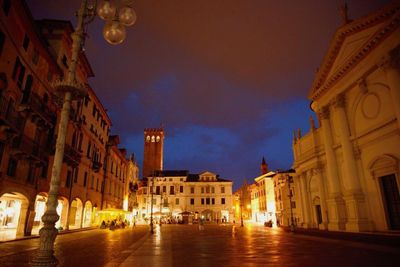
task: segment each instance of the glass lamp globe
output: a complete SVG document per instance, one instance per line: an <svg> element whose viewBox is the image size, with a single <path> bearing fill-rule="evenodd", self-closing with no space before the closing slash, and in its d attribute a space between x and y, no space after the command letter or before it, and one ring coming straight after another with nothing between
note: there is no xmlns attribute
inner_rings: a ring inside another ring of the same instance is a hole
<svg viewBox="0 0 400 267"><path fill-rule="evenodd" d="M118 20L114 20L107 22L103 30L103 35L106 41L109 43L114 45L119 44L123 42L126 36L126 33L125 26L121 24Z"/></svg>
<svg viewBox="0 0 400 267"><path fill-rule="evenodd" d="M104 20L110 20L114 18L115 17L116 9L110 2L109 0L104 0L99 6L97 13L101 19L102 18Z"/></svg>
<svg viewBox="0 0 400 267"><path fill-rule="evenodd" d="M131 7L127 6L122 8L121 8L118 15L119 15L119 20L123 25L128 26L132 26L136 21L137 17L135 12Z"/></svg>

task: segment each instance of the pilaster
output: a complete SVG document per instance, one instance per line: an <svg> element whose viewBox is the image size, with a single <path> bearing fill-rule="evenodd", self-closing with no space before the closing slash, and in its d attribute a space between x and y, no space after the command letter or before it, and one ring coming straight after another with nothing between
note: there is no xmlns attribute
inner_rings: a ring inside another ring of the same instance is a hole
<svg viewBox="0 0 400 267"><path fill-rule="evenodd" d="M400 46L398 46L391 51L380 61L379 65L385 73L390 90L396 115L397 120L397 124L400 130Z"/></svg>
<svg viewBox="0 0 400 267"><path fill-rule="evenodd" d="M319 116L321 119L321 125L322 129L326 161L327 161L327 166L326 164L327 172L328 196L326 200L327 205L328 219L328 230L344 230L345 218L345 207L344 202L341 195L338 172L337 167L338 169L335 153L333 149L333 143L331 126L330 117L329 106L324 106L319 112Z"/></svg>
<svg viewBox="0 0 400 267"><path fill-rule="evenodd" d="M323 178L322 173L322 169L321 167L313 169L314 173L317 177L318 182L319 186L319 192L321 209L322 217L322 224L318 226L324 230L326 230L328 226L327 210L326 199L325 190Z"/></svg>
<svg viewBox="0 0 400 267"><path fill-rule="evenodd" d="M369 230L369 223L365 212L366 206L364 195L362 192L358 174L357 166L353 146L350 137L350 133L345 108L345 99L343 93L335 98L335 110L337 118L340 142L342 146L343 160L343 183L345 190L344 198L346 205L346 212L347 216L346 229L348 231L354 231L356 232Z"/></svg>

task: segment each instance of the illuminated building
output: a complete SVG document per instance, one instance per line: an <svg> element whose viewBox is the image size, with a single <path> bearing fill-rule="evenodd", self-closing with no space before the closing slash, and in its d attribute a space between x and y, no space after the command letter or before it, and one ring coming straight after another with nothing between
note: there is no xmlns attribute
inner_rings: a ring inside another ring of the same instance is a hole
<svg viewBox="0 0 400 267"><path fill-rule="evenodd" d="M319 128L311 118L311 130L303 136L297 131L293 142L294 166L296 172L294 176L295 184L299 185L299 190L301 217L301 226L306 227L357 232L362 231L383 231L400 229L399 173L400 151L400 73L399 69L400 37L399 2L394 2L379 10L354 21L349 21L344 9L343 24L335 33L323 61L316 74L308 96L312 102L311 107L318 117Z"/></svg>
<svg viewBox="0 0 400 267"><path fill-rule="evenodd" d="M41 226L41 218L45 210L52 166L60 107L60 99L51 85L67 73L68 66L71 62L71 35L73 28L69 21L49 20L34 21L24 0L15 1L1 1L0 8L0 184L0 238L36 234ZM113 144L108 146L111 121L100 101L88 83L88 78L95 76L85 55L81 52L77 64L77 79L88 88L88 94L83 100L72 102L61 175L61 182L59 190L59 204L57 208L60 219L55 226L60 229L89 227L100 223L99 211L104 200L107 206L121 209L126 188L127 160L121 159L126 155ZM112 151L110 155L115 161L122 173L117 177L104 167L108 155L106 151L109 146ZM106 178L113 182L115 186L112 191L113 199L103 196Z"/></svg>
<svg viewBox="0 0 400 267"><path fill-rule="evenodd" d="M141 219L148 220L150 216L151 192L150 187L154 185L153 206L153 214L157 219L161 216L166 220L185 220L188 224L201 218L210 222L228 222L233 220L232 181L219 178L216 174L209 172L205 172L198 174L189 174L189 172L184 170L165 170L163 171L157 171L155 177L149 177L148 182L145 186L140 187L137 195L138 199L139 215Z"/></svg>

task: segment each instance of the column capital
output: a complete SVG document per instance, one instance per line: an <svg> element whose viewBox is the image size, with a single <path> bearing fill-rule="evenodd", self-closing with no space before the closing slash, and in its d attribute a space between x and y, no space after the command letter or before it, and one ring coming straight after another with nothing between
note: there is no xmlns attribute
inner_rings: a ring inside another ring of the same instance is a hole
<svg viewBox="0 0 400 267"><path fill-rule="evenodd" d="M400 45L398 45L398 46L391 50L383 57L382 57L378 63L378 66L384 70L385 71L387 71L389 69L400 69Z"/></svg>
<svg viewBox="0 0 400 267"><path fill-rule="evenodd" d="M323 107L318 111L318 114L322 120L323 119L329 120L330 112L329 107L328 105Z"/></svg>
<svg viewBox="0 0 400 267"><path fill-rule="evenodd" d="M345 96L342 92L341 94L337 95L333 101L333 104L335 108L345 108Z"/></svg>

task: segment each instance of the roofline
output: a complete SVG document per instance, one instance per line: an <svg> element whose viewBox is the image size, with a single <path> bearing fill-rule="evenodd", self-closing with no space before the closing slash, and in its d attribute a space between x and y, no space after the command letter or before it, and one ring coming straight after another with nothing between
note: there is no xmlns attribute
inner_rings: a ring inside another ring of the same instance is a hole
<svg viewBox="0 0 400 267"><path fill-rule="evenodd" d="M396 1L384 6L378 10L370 13L362 17L340 27L336 30L330 42L330 45L327 52L326 52L320 68L315 76L308 94L308 98L311 100L315 100L322 95L342 78L346 74L352 70L357 64L367 56L370 51L380 44L380 41L384 39L397 28L400 23L399 16L394 14L399 13L400 7L400 2ZM341 68L335 71L334 75L327 80L329 74L342 45L347 36L363 30L370 27L386 21L388 21L384 28L386 29L375 34L364 47L369 49L363 49L358 53L351 56Z"/></svg>

